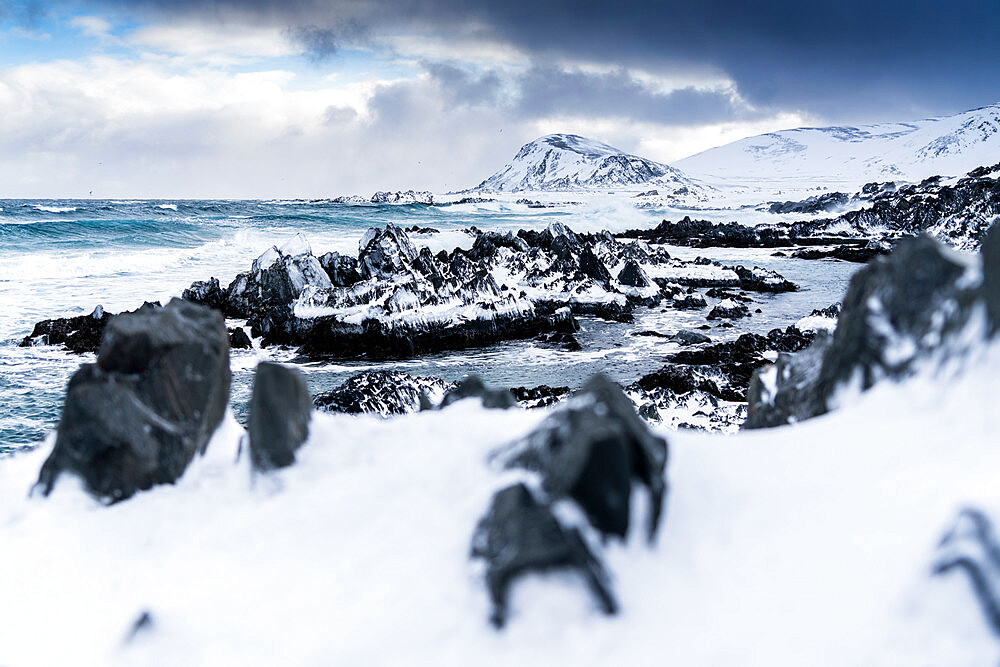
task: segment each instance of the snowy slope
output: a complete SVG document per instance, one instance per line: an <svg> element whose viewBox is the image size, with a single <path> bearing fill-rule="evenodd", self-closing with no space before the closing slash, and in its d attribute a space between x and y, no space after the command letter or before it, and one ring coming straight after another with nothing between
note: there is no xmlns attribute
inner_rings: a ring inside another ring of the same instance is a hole
<svg viewBox="0 0 1000 667"><path fill-rule="evenodd" d="M569 190L588 188L633 188L637 186L665 188L664 195L678 191L682 194L698 188L697 184L673 167L623 152L606 144L572 134L552 134L537 139L523 146L512 161L474 188L473 191L496 192Z"/></svg>
<svg viewBox="0 0 1000 667"><path fill-rule="evenodd" d="M932 175L961 176L976 167L996 163L1000 158L1000 103L950 116L901 123L792 129L747 138L685 158L673 164L692 177L713 183L744 184L761 184L812 185L852 188L874 181L918 181Z"/></svg>
<svg viewBox="0 0 1000 667"><path fill-rule="evenodd" d="M230 419L177 486L162 486L113 507L100 507L67 476L47 500L26 493L52 443L0 465L0 591L0 665L361 664L372 665L646 665L669 660L680 665L996 665L1000 655L965 575L930 576L937 542L960 507L969 503L995 513L1000 506L996 377L1000 377L1000 345L975 350L959 368L920 375L903 384L883 383L840 410L796 426L729 436L670 432L669 495L659 543L648 548L638 530L628 544L608 543L603 550L623 607L618 617L602 616L577 577L559 573L525 578L513 591L510 625L499 633L487 623L489 604L478 570L468 559L470 535L501 475L486 464L488 452L530 430L546 415L544 411L484 410L473 401L391 420L317 414L297 465L273 475L252 477L246 457L234 464L241 429ZM153 621L129 642L130 627L143 610Z"/></svg>

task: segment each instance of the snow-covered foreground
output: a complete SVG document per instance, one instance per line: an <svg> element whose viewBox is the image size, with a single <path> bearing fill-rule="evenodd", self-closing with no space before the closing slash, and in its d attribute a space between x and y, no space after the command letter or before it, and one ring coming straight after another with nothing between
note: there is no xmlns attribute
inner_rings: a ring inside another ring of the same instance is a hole
<svg viewBox="0 0 1000 667"><path fill-rule="evenodd" d="M470 399L447 409L388 419L317 414L297 464L274 475L252 477L247 456L234 463L242 429L230 418L177 485L158 487L112 507L99 506L67 474L47 500L26 494L53 442L0 465L0 665L96 664L428 664L463 664L895 665L995 665L1000 656L964 574L931 577L935 545L961 506L1000 507L1000 412L995 409L1000 346L996 341L943 371L926 372L902 384L883 383L841 410L795 426L726 436L666 432L670 445L668 507L658 543L650 548L636 529L627 545L608 544L604 555L623 609L617 617L603 616L575 574L530 575L514 586L509 625L498 633L488 623L489 603L476 566L468 557L471 533L503 476L485 463L489 451L527 432L545 416L544 411L486 410ZM153 623L127 639L141 612L148 611Z"/></svg>

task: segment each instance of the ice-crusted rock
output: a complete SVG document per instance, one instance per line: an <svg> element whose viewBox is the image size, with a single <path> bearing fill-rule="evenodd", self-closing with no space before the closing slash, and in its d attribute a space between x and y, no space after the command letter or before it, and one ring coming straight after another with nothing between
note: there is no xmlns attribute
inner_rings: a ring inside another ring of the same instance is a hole
<svg viewBox="0 0 1000 667"><path fill-rule="evenodd" d="M993 244L995 236L1000 236L1000 226L995 226L985 242L982 256L982 281L976 284L974 269L963 259L929 236L902 239L890 255L872 261L852 277L832 338L816 343L820 348L803 353L800 358L781 360L778 367L762 371L749 394L750 410L746 428L769 426L824 414L831 406L831 400L841 388L850 387L864 391L883 378L897 379L909 374L917 361L938 353L947 355L950 342L968 323L977 303L983 304L988 320L992 319L990 304L996 297L996 272L1000 270Z"/></svg>
<svg viewBox="0 0 1000 667"><path fill-rule="evenodd" d="M413 413L420 409L422 399L431 404L438 404L453 385L439 378L415 376L393 371L370 371L353 376L331 391L319 394L314 399L315 408L329 412L338 412L352 414L373 413L385 416Z"/></svg>
<svg viewBox="0 0 1000 667"><path fill-rule="evenodd" d="M417 251L405 232L400 228L390 223L383 229L369 229L360 242L360 251L358 259L358 270L363 279L387 279L398 273L409 271L417 256Z"/></svg>
<svg viewBox="0 0 1000 667"><path fill-rule="evenodd" d="M197 452L202 454L228 406L230 380L228 336L220 313L176 298L162 308L147 308L113 318L106 327L95 364L83 364L70 380L54 448L40 471L39 487L48 496L61 472L71 472L81 477L90 493L106 502L117 502L155 485L176 482Z"/></svg>
<svg viewBox="0 0 1000 667"><path fill-rule="evenodd" d="M409 190L396 192L380 191L374 193L370 200L371 203L382 204L425 204L430 205L434 203L432 193L428 191L420 191Z"/></svg>
<svg viewBox="0 0 1000 667"><path fill-rule="evenodd" d="M440 404L441 409L459 401L469 398L478 398L481 402L483 407L491 409L506 409L517 405L517 401L512 393L505 389L489 389L478 376L471 375L458 382L455 387L447 391Z"/></svg>
<svg viewBox="0 0 1000 667"><path fill-rule="evenodd" d="M650 496L650 511L647 523L647 536L652 542L657 531L666 491L664 472L667 460L667 442L649 431L620 387L601 374L590 379L576 395L550 416L534 431L499 456L505 467L530 469L540 475L542 488L550 499L569 498L579 505L594 528L604 535L624 538L629 530L632 487L634 478L647 488Z"/></svg>
<svg viewBox="0 0 1000 667"><path fill-rule="evenodd" d="M362 280L362 278L358 271L358 266L356 258L341 255L335 252L329 252L319 257L320 264L330 279L332 286L339 287L348 287Z"/></svg>
<svg viewBox="0 0 1000 667"><path fill-rule="evenodd" d="M295 454L308 437L312 406L304 376L297 369L266 361L258 365L255 373L252 393L248 409L247 429L250 455L253 466L257 471L267 471L292 465L295 461Z"/></svg>
<svg viewBox="0 0 1000 667"><path fill-rule="evenodd" d="M492 499L489 509L476 528L472 540L472 556L486 561L486 582L492 603L490 620L496 628L503 627L507 621L509 588L515 579L529 572L559 569L577 570L584 579L604 612L611 615L617 611L617 603L612 592L610 579L604 567L591 550L577 529L564 527L546 504L540 502L524 484L515 484L497 492Z"/></svg>

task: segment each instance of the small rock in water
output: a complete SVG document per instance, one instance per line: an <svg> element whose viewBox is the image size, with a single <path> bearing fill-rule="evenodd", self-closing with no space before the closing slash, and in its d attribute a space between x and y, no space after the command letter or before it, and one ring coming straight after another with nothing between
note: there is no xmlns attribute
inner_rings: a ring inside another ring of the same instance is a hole
<svg viewBox="0 0 1000 667"><path fill-rule="evenodd" d="M235 327L228 330L228 335L230 347L232 349L252 349L252 342L250 338L242 327Z"/></svg>
<svg viewBox="0 0 1000 667"><path fill-rule="evenodd" d="M145 308L110 319L101 342L96 364L83 364L70 380L53 450L41 469L38 483L45 496L51 492L60 473L67 471L80 475L90 493L107 503L123 500L156 484L172 483L180 477L196 453L202 453L228 407L230 380L228 339L222 318L217 311L176 298L163 308Z"/></svg>
<svg viewBox="0 0 1000 667"><path fill-rule="evenodd" d="M248 410L248 432L250 453L254 468L261 472L292 465L295 461L295 453L308 437L312 405L304 377L300 371L272 362L261 362L256 369L253 388Z"/></svg>
<svg viewBox="0 0 1000 667"><path fill-rule="evenodd" d="M690 330L680 330L669 338L672 341L684 345L706 344L711 342L711 338L696 331Z"/></svg>

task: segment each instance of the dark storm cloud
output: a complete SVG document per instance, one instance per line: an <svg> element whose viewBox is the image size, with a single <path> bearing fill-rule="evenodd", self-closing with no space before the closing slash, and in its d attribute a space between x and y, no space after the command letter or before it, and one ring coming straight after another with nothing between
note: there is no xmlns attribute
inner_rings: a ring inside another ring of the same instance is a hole
<svg viewBox="0 0 1000 667"><path fill-rule="evenodd" d="M684 88L664 93L653 92L622 69L606 73L592 73L580 71L568 71L555 67L535 66L517 78L518 101L517 108L526 117L541 117L557 114L579 114L606 117L621 117L672 125L712 123L735 119L746 115L746 111L735 106L728 93Z"/></svg>
<svg viewBox="0 0 1000 667"><path fill-rule="evenodd" d="M383 28L410 30L439 37L474 28L486 37L508 41L538 58L565 57L666 72L679 67L714 66L734 78L742 94L752 103L802 109L831 116L890 115L906 110L951 111L1000 100L1000 39L996 38L1000 6L995 0L955 0L950 2L917 0L803 2L786 0L695 2L691 1L508 0L502 3L491 0L370 0L363 2L308 0L135 0L117 3L122 8L186 14L210 21L233 17L279 25L308 37L348 20L368 27L374 34Z"/></svg>

